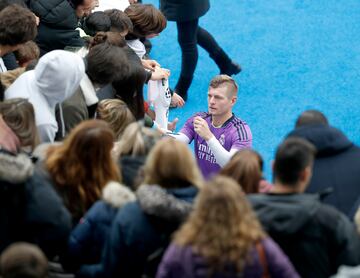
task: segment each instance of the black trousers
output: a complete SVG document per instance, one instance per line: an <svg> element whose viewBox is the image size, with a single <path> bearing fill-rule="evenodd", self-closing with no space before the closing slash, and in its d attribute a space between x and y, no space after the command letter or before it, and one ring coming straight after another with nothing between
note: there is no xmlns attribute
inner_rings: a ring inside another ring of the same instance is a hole
<svg viewBox="0 0 360 278"><path fill-rule="evenodd" d="M203 28L198 25L198 19L184 22L176 22L178 33L178 41L181 48L182 54L181 73L177 84L175 88L176 92L185 97L191 84L198 59L198 52L197 45L199 45L206 50L218 66L220 70L220 72L231 64L231 60L219 45L211 34Z"/></svg>

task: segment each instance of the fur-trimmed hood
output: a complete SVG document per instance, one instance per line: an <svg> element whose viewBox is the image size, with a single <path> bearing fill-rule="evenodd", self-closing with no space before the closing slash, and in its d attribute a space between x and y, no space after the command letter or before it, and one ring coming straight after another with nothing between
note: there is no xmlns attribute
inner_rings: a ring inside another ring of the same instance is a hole
<svg viewBox="0 0 360 278"><path fill-rule="evenodd" d="M134 193L127 187L117 182L113 181L110 181L103 189L102 194L102 198L104 202L112 206L112 207L119 208L123 207L124 205L128 203L136 200L136 197Z"/></svg>
<svg viewBox="0 0 360 278"><path fill-rule="evenodd" d="M34 166L30 158L25 154L20 153L20 154L13 155L4 151L0 151L0 180L2 180L11 183L20 183L25 182L28 178L32 176L34 170Z"/></svg>
<svg viewBox="0 0 360 278"><path fill-rule="evenodd" d="M146 214L154 216L165 219L171 221L178 221L182 222L186 218L190 212L192 208L192 202L198 191L195 187L191 187L172 189L165 189L157 185L143 185L139 187L136 193L137 198L141 208Z"/></svg>

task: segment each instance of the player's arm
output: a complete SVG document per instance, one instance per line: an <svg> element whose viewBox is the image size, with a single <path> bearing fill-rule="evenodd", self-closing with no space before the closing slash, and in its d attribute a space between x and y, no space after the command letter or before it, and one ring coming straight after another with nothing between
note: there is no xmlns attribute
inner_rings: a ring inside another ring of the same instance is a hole
<svg viewBox="0 0 360 278"><path fill-rule="evenodd" d="M195 117L194 120L194 129L196 133L206 141L209 147L214 155L215 158L217 163L222 167L228 162L237 150L238 149L232 149L228 151L223 147L210 130L208 124L203 118L199 117Z"/></svg>
<svg viewBox="0 0 360 278"><path fill-rule="evenodd" d="M206 140L207 143L212 152L213 153L217 163L219 166L223 167L229 162L231 158L238 150L239 149L232 149L229 151L226 150L214 136L209 140Z"/></svg>
<svg viewBox="0 0 360 278"><path fill-rule="evenodd" d="M166 134L182 142L187 144L191 143L194 138L195 133L194 128L193 121L193 117L189 118L181 129L178 133L174 133Z"/></svg>

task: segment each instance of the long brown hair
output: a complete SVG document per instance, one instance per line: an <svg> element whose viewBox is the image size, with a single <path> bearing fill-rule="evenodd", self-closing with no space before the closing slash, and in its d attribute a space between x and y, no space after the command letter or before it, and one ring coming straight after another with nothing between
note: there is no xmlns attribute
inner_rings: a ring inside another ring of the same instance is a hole
<svg viewBox="0 0 360 278"><path fill-rule="evenodd" d="M217 176L212 180L206 183L200 192L195 202L195 206L193 211L184 225L176 232L174 240L175 244L182 246L191 246L194 253L203 257L208 264L210 273L225 271L226 266L233 265L238 273L242 272L247 261L249 252L254 245L266 236L260 224L240 188L233 179L221 176Z"/></svg>
<svg viewBox="0 0 360 278"><path fill-rule="evenodd" d="M74 218L80 218L92 204L100 198L102 189L108 181L120 181L120 176L118 168L111 156L111 151L113 146L114 136L112 131L105 122L98 120L89 120L81 123L75 127L61 145L50 148L47 154L45 165L64 200L65 204L72 214Z"/></svg>
<svg viewBox="0 0 360 278"><path fill-rule="evenodd" d="M256 152L252 150L242 150L236 153L228 163L224 167L220 172L221 175L227 176L232 178L241 186L243 190L246 194L257 193L259 192L259 185L262 178L262 173L263 161L260 155Z"/></svg>
<svg viewBox="0 0 360 278"><path fill-rule="evenodd" d="M191 185L201 187L202 183L202 178L195 160L187 145L183 143L170 138L166 138L159 141L150 152L145 164L144 171L145 176L144 181L147 184L156 184L165 188L176 187L189 186Z"/></svg>

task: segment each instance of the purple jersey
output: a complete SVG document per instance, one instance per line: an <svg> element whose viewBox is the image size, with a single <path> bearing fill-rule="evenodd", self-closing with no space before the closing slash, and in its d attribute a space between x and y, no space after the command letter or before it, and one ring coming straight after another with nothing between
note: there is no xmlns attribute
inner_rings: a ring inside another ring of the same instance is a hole
<svg viewBox="0 0 360 278"><path fill-rule="evenodd" d="M251 148L252 144L252 134L249 126L243 121L234 115L219 128L214 127L211 122L211 115L208 113L197 113L186 121L185 126L179 131L188 137L190 141L195 140L194 144L195 154L200 170L205 178L209 178L212 174L216 173L220 170L220 166L217 163L215 158L206 141L199 136L194 130L193 121L194 117L199 116L206 120L211 131L215 137L226 150L236 149L238 150L246 148Z"/></svg>

